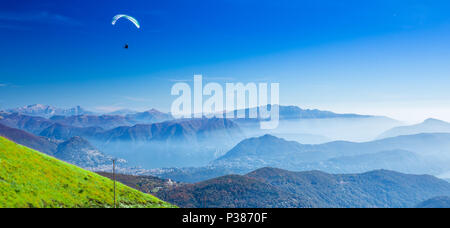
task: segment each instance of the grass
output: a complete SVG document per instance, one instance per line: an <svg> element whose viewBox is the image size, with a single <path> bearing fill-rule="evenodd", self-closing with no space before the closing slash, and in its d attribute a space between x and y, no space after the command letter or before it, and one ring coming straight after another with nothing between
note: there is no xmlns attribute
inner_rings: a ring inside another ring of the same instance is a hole
<svg viewBox="0 0 450 228"><path fill-rule="evenodd" d="M113 184L112 180L82 169L23 146L19 145L0 136L0 208L102 208L113 207ZM118 207L125 208L158 208L173 207L175 206L162 201L151 195L143 193L128 187L120 183L116 183L116 188Z"/></svg>

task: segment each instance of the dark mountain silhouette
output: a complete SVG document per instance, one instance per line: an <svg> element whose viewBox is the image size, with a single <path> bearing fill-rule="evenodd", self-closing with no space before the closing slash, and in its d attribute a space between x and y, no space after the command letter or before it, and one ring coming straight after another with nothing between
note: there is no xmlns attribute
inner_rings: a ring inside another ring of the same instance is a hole
<svg viewBox="0 0 450 228"><path fill-rule="evenodd" d="M103 128L98 126L111 126L124 124L127 119L122 116L53 116L50 120L40 117L35 117L18 114L11 114L2 112L0 122L6 126L19 129L54 140L68 140L73 137L78 136L89 140L94 146L115 156L135 161L134 165L140 165L148 168L158 168L166 166L175 166L179 167L205 165L231 148L244 137L237 124L232 121L224 119L182 119L150 124L141 124L129 126L122 126L111 129ZM145 162L140 164L136 161Z"/></svg>
<svg viewBox="0 0 450 228"><path fill-rule="evenodd" d="M244 137L239 128L235 123L228 119L183 119L151 124L141 124L130 127L119 127L96 135L94 139L90 139L98 148L128 160L131 164L140 166L149 169L153 168L172 167L188 167L203 166L215 159L231 148Z"/></svg>
<svg viewBox="0 0 450 228"><path fill-rule="evenodd" d="M435 119L428 119L423 122L419 124L415 125L396 127L385 132L378 137L378 138L382 139L383 138L394 137L404 135L411 135L423 133L450 133L450 123Z"/></svg>
<svg viewBox="0 0 450 228"><path fill-rule="evenodd" d="M426 199L433 197L450 193L450 184L433 176L421 175L408 175L390 171L382 170L360 174L344 175L333 175L317 171L305 172L292 172L271 168L263 168L243 176L235 175L226 176L194 184L187 184L175 188L159 191L156 195L165 200L181 207L223 207L228 208L241 207L245 208L302 207L412 207Z"/></svg>
<svg viewBox="0 0 450 228"><path fill-rule="evenodd" d="M446 196L442 196L438 197L435 197L431 199L425 201L421 203L416 206L418 208L450 208L450 197Z"/></svg>
<svg viewBox="0 0 450 228"><path fill-rule="evenodd" d="M307 169L308 166L314 167L314 169L323 170L333 173L357 173L371 170L386 169L398 171L406 173L439 173L439 166L434 162L429 162L425 159L412 152L404 150L391 150L389 151L383 151L376 153L364 154L360 155L339 157L314 164L306 164L303 169Z"/></svg>
<svg viewBox="0 0 450 228"><path fill-rule="evenodd" d="M363 118L374 117L372 116L367 115L349 114L339 114L332 112L328 111L324 111L316 109L303 109L299 107L295 106L280 106L279 111L280 109L280 118L283 119L312 119L333 118Z"/></svg>
<svg viewBox="0 0 450 228"><path fill-rule="evenodd" d="M255 119L249 118L250 111L258 113L262 108L256 108L241 110L240 111L245 114L245 118L239 117L231 119L238 124L244 133L249 137L258 137L265 134L269 134L285 138L307 144L318 144L338 140L343 140L363 142L371 140L386 130L399 125L398 121L382 116L378 116L351 114L340 114L328 111L305 109L295 106L279 106L279 124L276 129L264 130L260 129L261 120L265 119L260 116ZM234 111L235 117L239 111Z"/></svg>
<svg viewBox="0 0 450 228"><path fill-rule="evenodd" d="M120 126L125 126L134 125L140 123L152 123L161 122L173 119L170 114L161 112L155 109L153 109L143 112L137 112L129 110L119 110L105 115L101 115L88 111L87 111L79 106L67 109L38 104L30 105L22 107L5 110L2 113L25 115L23 116L41 117L55 120L53 121L67 125L82 127L89 127L96 126L108 129Z"/></svg>
<svg viewBox="0 0 450 228"><path fill-rule="evenodd" d="M170 114L162 113L155 109L153 109L148 111L126 115L86 115L64 116L54 116L50 118L51 121L69 126L80 127L100 127L107 130L119 127L126 126L133 126L137 124L149 124L171 120L173 119Z"/></svg>

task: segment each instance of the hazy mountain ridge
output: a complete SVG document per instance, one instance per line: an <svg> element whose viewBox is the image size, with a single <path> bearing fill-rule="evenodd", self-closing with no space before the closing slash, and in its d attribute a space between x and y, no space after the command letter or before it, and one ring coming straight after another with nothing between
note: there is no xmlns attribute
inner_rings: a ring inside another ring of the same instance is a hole
<svg viewBox="0 0 450 228"><path fill-rule="evenodd" d="M243 140L223 156L215 160L207 166L199 167L172 169L160 169L150 170L147 174L154 175L164 178L168 178L178 181L192 183L230 174L243 174L262 167L273 167L296 171L319 170L330 173L360 173L378 169L384 169L413 174L426 174L441 175L449 170L449 159L444 156L450 154L450 134L436 133L438 134L423 134L407 136L403 136L364 143L357 143L340 141L316 145L305 145L268 135Z"/></svg>
<svg viewBox="0 0 450 228"><path fill-rule="evenodd" d="M212 163L213 166L237 167L248 167L248 169L255 169L267 166L282 168L293 170L308 163L322 162L333 158L355 156L377 153L384 151L404 150L414 152L421 156L436 156L442 159L449 159L450 151L450 134L442 133L424 134L406 136L402 136L364 143L356 143L340 141L316 145L305 145L294 142L288 141L268 135L262 137L247 139L241 142L226 154Z"/></svg>
<svg viewBox="0 0 450 228"><path fill-rule="evenodd" d="M374 117L376 116L353 114L343 114L335 113L330 111L326 111L315 109L303 109L297 106L286 106L280 105L274 107L278 107L279 112L279 116L281 120L294 119L314 119L337 118L365 118ZM249 108L245 109L237 110L229 113L234 113L237 119L250 119L250 112L256 113L258 117L257 119L261 119L261 111L262 107ZM244 113L246 117L242 118L238 117L237 113ZM270 112L272 106L268 105L265 109Z"/></svg>
<svg viewBox="0 0 450 228"><path fill-rule="evenodd" d="M450 134L441 133L423 134L397 137L363 143L359 143L340 141L316 145L305 145L293 141L289 141L269 135L254 138L244 139L226 153L208 165L200 167L170 168L153 169L143 173L171 179L182 182L194 183L230 174L243 174L262 167L273 167L296 171L319 170L330 173L360 173L378 169L385 169L412 174L430 174L444 177L448 177L450 158Z"/></svg>
<svg viewBox="0 0 450 228"><path fill-rule="evenodd" d="M153 109L143 112L130 113L126 115L126 118L134 121L138 123L154 123L167 121L172 120L174 119L171 114L161 112L155 109Z"/></svg>
<svg viewBox="0 0 450 228"><path fill-rule="evenodd" d="M248 137L258 137L267 134L274 135L307 144L317 144L339 140L356 141L360 142L372 140L385 131L401 124L399 121L383 116L364 115L352 114L340 114L328 111L324 111L315 109L305 109L295 106L279 106L279 124L276 129L266 130L260 129L260 115L255 119L249 118L250 111L259 113L260 108L245 109L240 111L245 114L245 118L237 118L238 110L233 112L236 117L231 119L237 123Z"/></svg>
<svg viewBox="0 0 450 228"><path fill-rule="evenodd" d="M42 131L41 131L39 135L53 139L60 140L66 140L73 137L77 136L88 137L86 138L92 137L96 136L95 135L104 131L104 129L100 127L79 127L69 126L58 123L56 123L47 128Z"/></svg>
<svg viewBox="0 0 450 228"><path fill-rule="evenodd" d="M30 105L23 107L11 109L0 112L0 116L6 119L3 124L13 127L29 131L36 134L43 130L44 127L36 128L27 127L21 122L29 122L28 125L37 124L36 122L48 122L46 127L50 126L50 123L57 123L77 127L101 127L106 129L110 129L121 126L132 126L138 124L148 124L170 120L174 119L170 114L161 112L155 109L153 109L143 112L123 111L116 114L101 114L87 111L79 106L69 109L56 108L51 106L37 104L39 105ZM9 120L9 124L5 122Z"/></svg>
<svg viewBox="0 0 450 228"><path fill-rule="evenodd" d="M430 118L419 124L413 125L396 127L389 130L385 132L379 136L377 137L380 139L399 136L406 135L411 135L423 133L450 133L450 123L436 119L434 119Z"/></svg>
<svg viewBox="0 0 450 228"><path fill-rule="evenodd" d="M111 112L106 113L106 115L120 115L124 116L130 114L135 114L139 112L137 111L136 111L128 109L121 109L119 110L118 110Z"/></svg>
<svg viewBox="0 0 450 228"><path fill-rule="evenodd" d="M358 156L362 153L373 154L385 151L393 151L400 149L416 153L423 152L428 149L430 153L440 154L442 149L427 142L422 145L405 147L409 142L401 143L399 139L392 143L379 142L365 143L336 142L315 145L281 142L265 142L263 146L258 140L245 143L245 138L252 134L240 127L244 122L254 124L251 119L247 119L243 122L239 119L204 118L198 119L178 119L155 123L135 124L140 121L154 121L158 119L170 118L170 114L166 114L153 109L145 112L119 116L96 115L55 116L49 119L38 117L32 117L19 114L1 114L0 123L55 140L68 140L77 136L89 140L95 147L107 152L112 156L126 158L134 166L140 166L148 169L168 167L193 167L205 166L213 160L218 159L211 165L224 168L219 173L231 170L248 171L268 166L290 169L294 170L312 168L333 172L357 170L362 172L364 167L378 167L368 164L351 167L339 167L342 162L327 160L342 157ZM322 119L337 121L347 117L350 122L358 120L372 119L375 117L352 114L336 114L332 112L316 110L307 110L292 106L280 106L280 113L288 122L281 121L280 125L295 126L289 121L303 118ZM233 160L234 153L240 151L253 152ZM390 168L395 166L384 165L378 168ZM256 135L261 135L262 131L258 127ZM312 129L316 129L316 125L312 124ZM420 151L411 150L418 147ZM303 121L296 124L304 125ZM237 144L241 147L232 148ZM415 140L423 141L420 137Z"/></svg>
<svg viewBox="0 0 450 228"><path fill-rule="evenodd" d="M54 116L50 118L53 122L62 124L70 126L81 127L100 127L107 130L112 129L119 127L126 126L133 126L139 124L149 124L167 121L173 119L170 114L163 113L155 109L153 109L148 111L125 115L84 115L62 116Z"/></svg>

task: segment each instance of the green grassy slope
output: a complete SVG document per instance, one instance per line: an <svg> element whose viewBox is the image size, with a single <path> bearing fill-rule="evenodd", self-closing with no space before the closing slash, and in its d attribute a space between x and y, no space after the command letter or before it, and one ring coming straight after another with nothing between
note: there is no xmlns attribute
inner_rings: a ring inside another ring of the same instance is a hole
<svg viewBox="0 0 450 228"><path fill-rule="evenodd" d="M80 207L112 207L113 203L113 182L109 179L61 161L10 141L0 136L0 208L47 207L61 207L65 208ZM145 194L119 183L116 183L118 199L118 207L173 207L173 206L160 200L153 196Z"/></svg>

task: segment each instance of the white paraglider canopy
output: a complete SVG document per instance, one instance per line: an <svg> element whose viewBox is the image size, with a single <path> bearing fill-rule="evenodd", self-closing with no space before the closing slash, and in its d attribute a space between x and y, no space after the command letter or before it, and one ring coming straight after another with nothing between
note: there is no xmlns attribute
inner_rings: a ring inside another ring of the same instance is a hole
<svg viewBox="0 0 450 228"><path fill-rule="evenodd" d="M118 20L122 18L124 18L132 22L138 29L140 28L140 24L139 23L136 19L130 16L122 14L121 14L114 16L112 21L112 25L115 25Z"/></svg>

